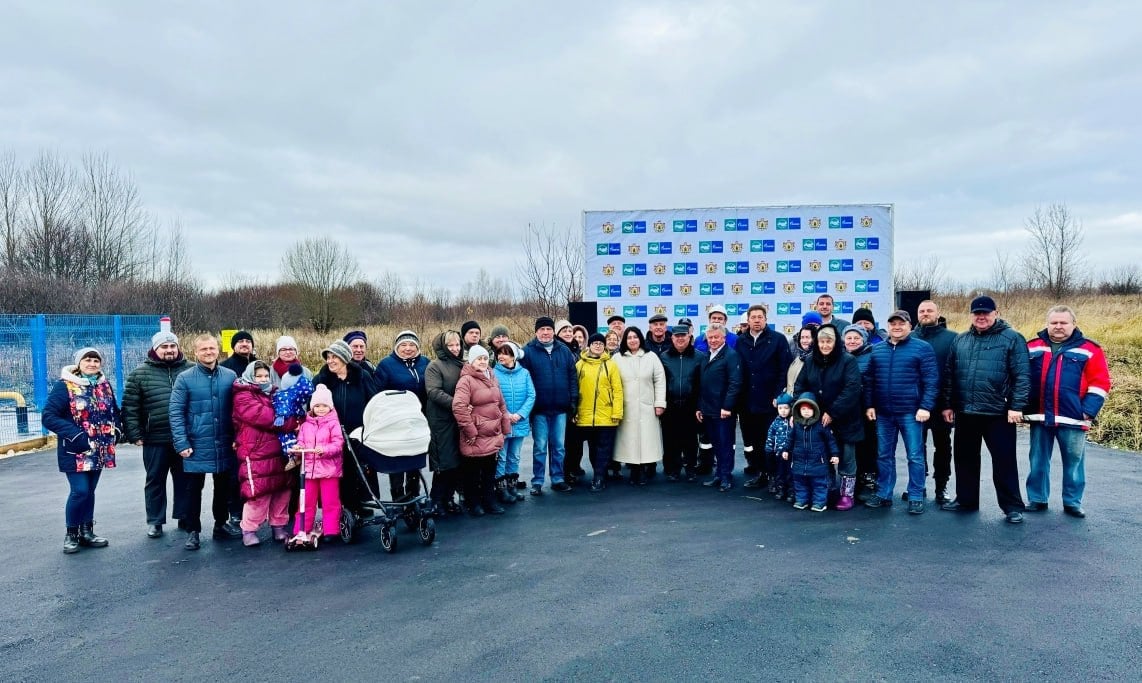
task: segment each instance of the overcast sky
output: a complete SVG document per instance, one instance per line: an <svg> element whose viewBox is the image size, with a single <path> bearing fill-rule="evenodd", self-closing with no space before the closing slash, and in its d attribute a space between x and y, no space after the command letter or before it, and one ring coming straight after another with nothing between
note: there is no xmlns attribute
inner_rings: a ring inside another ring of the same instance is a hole
<svg viewBox="0 0 1142 683"><path fill-rule="evenodd" d="M147 207L162 218L180 217L190 238L192 263L208 285L234 270L276 279L281 254L293 240L320 235L352 245L370 276L391 272L456 289L483 268L508 277L527 223L579 227L582 210L820 203L894 202L897 263L938 253L948 273L964 281L987 281L997 249L1020 249L1026 242L1022 221L1038 205L1064 201L1084 221L1091 260L1099 268L1142 261L1142 3L723 2L267 2L97 2L5 1L0 31L0 147L27 161L46 148L76 160L86 151L103 151L135 175Z"/></svg>

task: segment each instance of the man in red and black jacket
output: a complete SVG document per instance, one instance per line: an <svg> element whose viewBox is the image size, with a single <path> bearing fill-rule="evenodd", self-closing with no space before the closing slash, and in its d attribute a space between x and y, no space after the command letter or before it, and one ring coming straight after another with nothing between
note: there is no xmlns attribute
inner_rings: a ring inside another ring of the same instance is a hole
<svg viewBox="0 0 1142 683"><path fill-rule="evenodd" d="M1086 338L1076 326L1076 315L1069 306L1059 305L1047 310L1047 327L1028 343L1032 381L1032 388L1027 419L1031 422L1030 447L1030 472L1026 481L1029 511L1042 511L1048 508L1050 469L1054 443L1058 441L1063 467L1063 507L1066 514L1079 518L1086 517L1081 503L1085 485L1084 455L1087 431L1105 401L1111 386L1111 380L1105 355L1098 344Z"/></svg>

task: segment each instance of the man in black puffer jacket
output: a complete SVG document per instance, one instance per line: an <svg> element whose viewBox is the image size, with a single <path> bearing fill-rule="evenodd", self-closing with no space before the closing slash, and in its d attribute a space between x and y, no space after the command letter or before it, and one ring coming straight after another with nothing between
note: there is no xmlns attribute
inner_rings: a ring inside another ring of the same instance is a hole
<svg viewBox="0 0 1142 683"><path fill-rule="evenodd" d="M1016 426L1023 418L1022 413L1028 402L1030 389L1029 355L1025 338L998 317L995 303L989 296L979 296L971 302L972 328L957 336L950 350L942 384L945 402L944 419L950 423L955 422L954 453L957 499L941 506L945 511L978 512L981 442L986 443L993 462L993 480L999 504L1010 524L1022 523L1025 507L1021 496L1016 453Z"/></svg>
<svg viewBox="0 0 1142 683"><path fill-rule="evenodd" d="M664 450L663 467L668 481L681 481L683 467L685 467L687 481L697 481L698 424L696 418L698 406L699 376L701 368L706 359L706 354L696 351L691 342L689 326L679 325L672 328L670 337L673 347L660 356L665 374L667 405L661 419Z"/></svg>
<svg viewBox="0 0 1142 683"><path fill-rule="evenodd" d="M935 481L935 496L937 505L948 501L946 493L947 484L951 476L952 450L951 437L952 425L943 420L943 412L947 407L941 395L937 400L936 408L929 420L924 423L922 442L926 444L930 433L932 442L932 468ZM945 317L939 315L939 309L936 303L930 300L922 301L917 310L919 325L912 331L911 336L929 343L935 352L938 372L942 377L945 371L947 359L956 336L955 332L947 328Z"/></svg>
<svg viewBox="0 0 1142 683"><path fill-rule="evenodd" d="M142 447L145 472L144 494L149 538L159 538L163 535L162 525L166 523L167 491L166 479L169 473L174 488L172 518L182 519L185 483L181 458L173 448L169 418L169 402L176 377L191 365L179 349L178 338L173 333L160 331L152 337L152 348L144 362L130 373L125 383L122 411L126 440Z"/></svg>

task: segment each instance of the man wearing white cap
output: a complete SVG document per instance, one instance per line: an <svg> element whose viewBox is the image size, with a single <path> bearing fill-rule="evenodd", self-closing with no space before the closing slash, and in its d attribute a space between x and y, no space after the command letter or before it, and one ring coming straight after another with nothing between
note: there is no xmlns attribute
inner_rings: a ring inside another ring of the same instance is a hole
<svg viewBox="0 0 1142 683"><path fill-rule="evenodd" d="M708 308L708 320L709 324L716 324L725 327L725 345L732 349L736 348L737 335L729 330L727 325L728 317L726 309L723 305L717 304ZM704 333L694 341L695 349L704 353L708 353L710 349Z"/></svg>
<svg viewBox="0 0 1142 683"><path fill-rule="evenodd" d="M163 534L163 526L166 522L167 500L167 478L169 473L173 486L172 518L182 520L184 507L185 483L181 456L173 449L169 415L169 404L176 377L191 365L181 352L177 336L170 332L159 331L152 338L152 347L143 363L133 370L126 379L122 407L122 413L126 440L141 447L145 473L144 495L149 538L160 538Z"/></svg>

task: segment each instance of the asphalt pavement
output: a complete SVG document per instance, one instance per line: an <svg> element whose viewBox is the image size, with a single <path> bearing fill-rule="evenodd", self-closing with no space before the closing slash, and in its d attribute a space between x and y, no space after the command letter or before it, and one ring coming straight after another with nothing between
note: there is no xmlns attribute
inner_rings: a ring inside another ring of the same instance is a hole
<svg viewBox="0 0 1142 683"><path fill-rule="evenodd" d="M328 545L313 553L287 553L267 540L257 549L205 537L199 553L182 550L184 535L171 526L160 540L145 537L140 449L124 445L116 469L105 472L96 495L97 531L111 540L110 547L62 555L66 484L52 451L0 460L0 588L7 604L0 625L0 680L9 681L614 680L618 681L717 680L1139 680L1142 667L1142 544L1134 497L1142 490L1142 456L1090 446L1088 453L1087 520L1062 515L1057 455L1049 511L1029 514L1024 525L1007 525L995 501L985 450L980 513L955 515L930 506L925 515L911 517L898 499L892 509L816 513L796 510L739 486L727 493L656 477L646 488L613 483L606 492L546 493L512 506L504 516L441 520L431 547L402 530L395 554L383 552L375 527L356 545ZM1020 436L1020 473L1026 475L1026 434ZM897 495L907 479L901 455Z"/></svg>

